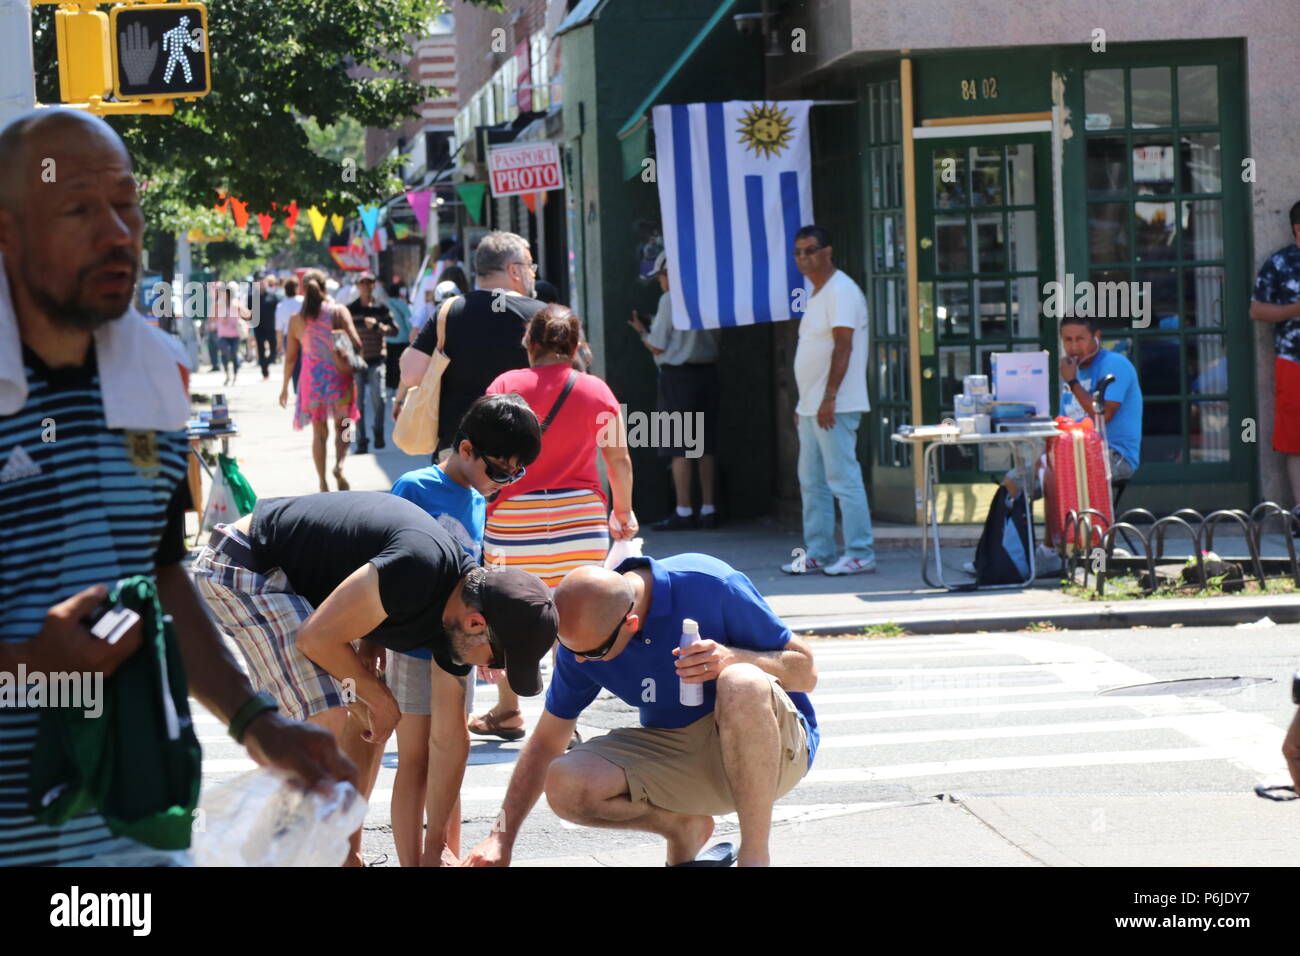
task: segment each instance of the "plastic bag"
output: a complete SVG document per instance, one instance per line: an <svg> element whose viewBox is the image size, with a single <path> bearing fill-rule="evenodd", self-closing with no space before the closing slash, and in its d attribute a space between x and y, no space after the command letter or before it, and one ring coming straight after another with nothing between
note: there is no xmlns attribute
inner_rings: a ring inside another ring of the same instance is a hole
<svg viewBox="0 0 1300 956"><path fill-rule="evenodd" d="M338 781L326 795L297 788L282 771L259 767L203 794L197 814L192 849L195 865L211 867L232 866L277 867L338 867L344 862L349 850L348 838L363 824L368 804L350 783Z"/></svg>
<svg viewBox="0 0 1300 956"><path fill-rule="evenodd" d="M206 507L204 511L202 525L204 530L213 530L217 524L231 524L238 520L241 515L236 505L234 496L224 470L217 468L214 472L213 482Z"/></svg>
<svg viewBox="0 0 1300 956"><path fill-rule="evenodd" d="M218 454L218 462L220 471L230 492L233 503L240 517L251 513L255 506L257 498L246 478L238 467L236 460L223 454Z"/></svg>
<svg viewBox="0 0 1300 956"><path fill-rule="evenodd" d="M617 539L612 542L604 563L605 568L611 570L615 569L627 558L642 556L643 539L639 537L629 540Z"/></svg>

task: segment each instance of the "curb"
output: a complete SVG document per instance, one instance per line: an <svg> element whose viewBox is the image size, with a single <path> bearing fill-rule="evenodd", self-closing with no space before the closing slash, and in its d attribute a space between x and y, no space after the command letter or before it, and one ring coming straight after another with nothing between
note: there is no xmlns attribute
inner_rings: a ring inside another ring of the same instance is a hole
<svg viewBox="0 0 1300 956"><path fill-rule="evenodd" d="M1035 623L1045 621L1065 630L1123 629L1140 626L1167 627L1175 624L1190 627L1229 626L1256 621L1266 616L1277 624L1300 623L1300 596L1292 597L1248 598L1133 600L1078 607L1044 607L1017 612L969 612L956 619L932 614L892 616L864 615L827 621L794 619L786 622L795 633L816 636L840 635L875 624L894 623L910 634L947 634L986 631L1020 631Z"/></svg>

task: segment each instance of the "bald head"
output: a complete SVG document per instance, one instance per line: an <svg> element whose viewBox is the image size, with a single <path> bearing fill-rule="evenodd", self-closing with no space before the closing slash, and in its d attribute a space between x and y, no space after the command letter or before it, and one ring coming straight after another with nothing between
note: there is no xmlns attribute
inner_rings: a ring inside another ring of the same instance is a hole
<svg viewBox="0 0 1300 956"><path fill-rule="evenodd" d="M33 321L83 333L123 315L131 305L140 257L144 223L131 161L119 136L104 120L78 110L41 109L19 116L0 132L0 249L21 322L29 326Z"/></svg>
<svg viewBox="0 0 1300 956"><path fill-rule="evenodd" d="M130 170L131 162L127 150L115 130L103 119L85 111L60 108L41 108L26 112L13 120L0 131L0 208L18 211L25 198L41 186L58 181L58 154L72 158L78 156L91 157L98 153L114 155Z"/></svg>
<svg viewBox="0 0 1300 956"><path fill-rule="evenodd" d="M607 640L619 621L628 614L634 595L631 583L621 574L593 566L584 566L571 571L556 588L554 599L559 618L559 633L568 649L594 650Z"/></svg>

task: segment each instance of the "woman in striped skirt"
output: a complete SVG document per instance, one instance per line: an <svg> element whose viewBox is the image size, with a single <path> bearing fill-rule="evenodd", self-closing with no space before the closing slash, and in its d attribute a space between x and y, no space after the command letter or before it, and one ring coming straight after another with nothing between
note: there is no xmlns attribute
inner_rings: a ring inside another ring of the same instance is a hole
<svg viewBox="0 0 1300 956"><path fill-rule="evenodd" d="M602 379L575 369L575 359L584 343L579 318L563 305L549 305L530 320L525 337L531 367L502 373L487 388L487 394L516 392L526 400L543 425L542 453L513 484L506 485L489 504L484 541L484 564L518 566L535 574L553 588L576 566L603 564L611 537L632 539L639 528L631 507L633 477L619 402ZM517 696L502 682L496 707L470 719L470 731L514 741L525 736ZM603 457L609 481L612 511L600 480L596 458L598 450Z"/></svg>

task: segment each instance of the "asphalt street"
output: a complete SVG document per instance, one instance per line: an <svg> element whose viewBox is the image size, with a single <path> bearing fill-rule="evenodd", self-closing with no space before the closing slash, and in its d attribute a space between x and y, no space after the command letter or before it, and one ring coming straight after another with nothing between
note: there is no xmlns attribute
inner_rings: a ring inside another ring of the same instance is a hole
<svg viewBox="0 0 1300 956"><path fill-rule="evenodd" d="M777 865L894 865L947 863L1003 866L1190 863L1207 860L1242 865L1272 862L1258 838L1295 808L1257 799L1254 784L1287 782L1279 745L1292 715L1289 678L1300 660L1300 629L1287 628L1182 628L813 640L821 679L812 697L822 728L822 746L811 773L777 805L772 854ZM662 860L662 843L653 836L575 827L556 818L542 800L527 822L515 850L516 865L652 865ZM462 794L466 846L488 833L522 743L474 739ZM398 755L391 740L366 820L365 857L378 865L395 865L388 806ZM195 714L204 753L205 788L254 766L212 716ZM1184 685L1181 693L1100 694L1111 689L1160 681L1241 676L1272 680L1224 690ZM584 737L636 722L633 710L616 699L601 697L579 721ZM1225 812L1245 830L1220 851L1193 844L1179 834L1214 833L1225 825ZM523 703L530 727L543 705L539 698ZM735 834L735 821L720 817L715 835ZM1176 805L1178 826L1157 824ZM495 693L481 685L478 709Z"/></svg>

